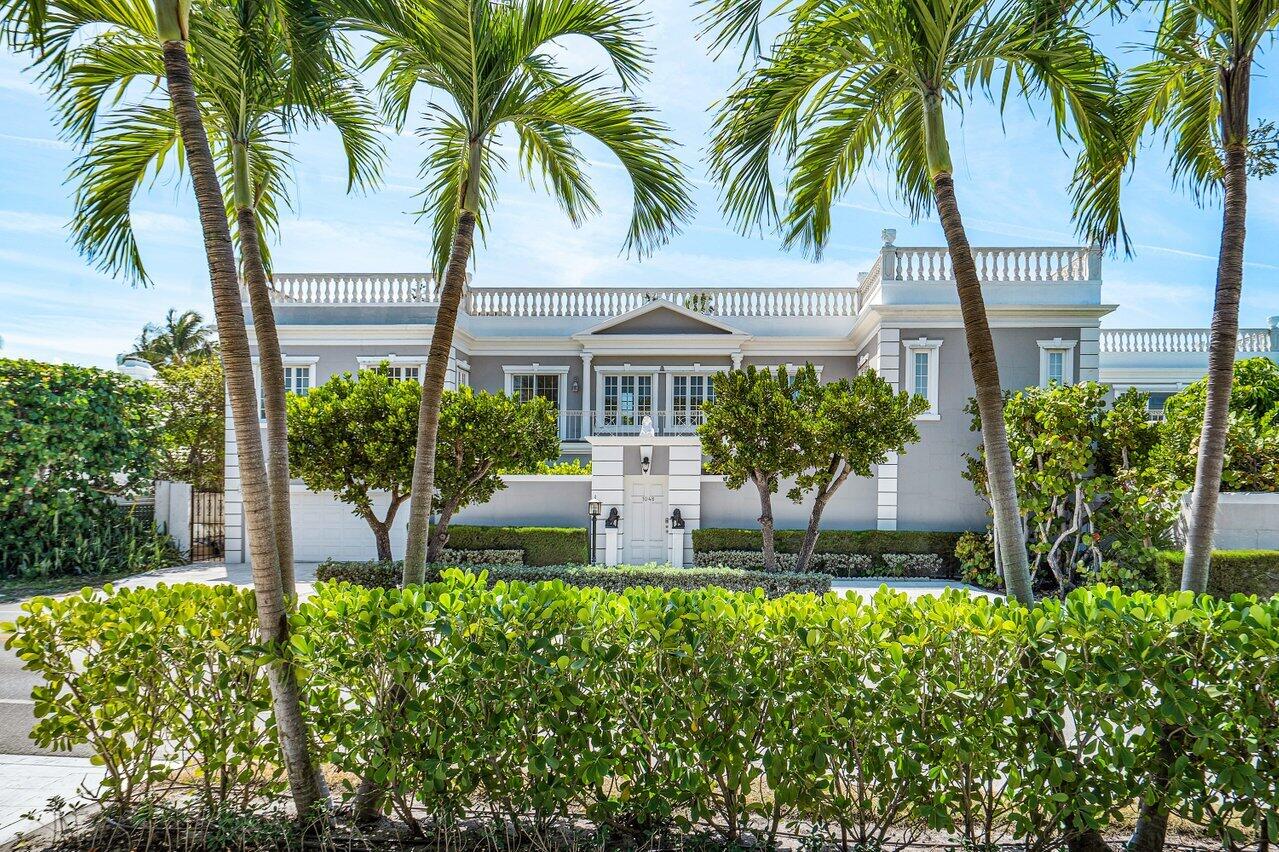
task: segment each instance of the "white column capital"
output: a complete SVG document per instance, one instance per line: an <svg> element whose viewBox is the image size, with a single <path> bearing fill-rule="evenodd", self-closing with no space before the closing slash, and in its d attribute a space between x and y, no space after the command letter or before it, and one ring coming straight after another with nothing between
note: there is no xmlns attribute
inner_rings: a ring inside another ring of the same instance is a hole
<svg viewBox="0 0 1279 852"><path fill-rule="evenodd" d="M730 353L733 369L741 369L743 358L743 352L737 351Z"/></svg>
<svg viewBox="0 0 1279 852"><path fill-rule="evenodd" d="M584 350L580 354L584 367L589 368L593 359L594 354L593 352Z"/></svg>

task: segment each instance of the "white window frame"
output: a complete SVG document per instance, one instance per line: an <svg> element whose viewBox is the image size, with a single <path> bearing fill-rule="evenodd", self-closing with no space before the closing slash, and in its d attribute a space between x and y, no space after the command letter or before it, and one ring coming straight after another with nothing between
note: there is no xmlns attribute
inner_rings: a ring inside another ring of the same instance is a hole
<svg viewBox="0 0 1279 852"><path fill-rule="evenodd" d="M912 394L917 393L915 378L915 359L917 354L926 354L928 359L927 387L922 390L931 407L914 419L924 421L936 421L941 419L939 395L940 350L943 340L921 337L917 339L901 341L906 353L901 372L903 389Z"/></svg>
<svg viewBox="0 0 1279 852"><path fill-rule="evenodd" d="M566 365L544 365L534 363L527 365L504 365L504 392L509 396L514 395L514 381L516 376L521 375L543 376L548 375L557 376L557 420L560 440L564 440L566 419L565 412L569 410L565 406L570 368ZM469 381L469 363L468 365L468 383Z"/></svg>
<svg viewBox="0 0 1279 852"><path fill-rule="evenodd" d="M705 397L709 399L711 392L710 383L713 376L718 373L726 372L729 368L725 367L706 367L698 363L691 365L665 366L662 371L666 374L665 411L672 422L665 424L668 431L682 433L691 433L696 430L698 423L692 423L685 425L676 425L673 421L676 410L674 394L676 377L688 377L699 376L704 378L707 384Z"/></svg>
<svg viewBox="0 0 1279 852"><path fill-rule="evenodd" d="M419 384L424 383L427 360L425 356L418 355L402 356L391 353L384 356L357 356L358 370L374 368L385 362L392 367L418 367Z"/></svg>
<svg viewBox="0 0 1279 852"><path fill-rule="evenodd" d="M469 361L456 360L456 388L470 387L470 366Z"/></svg>
<svg viewBox="0 0 1279 852"><path fill-rule="evenodd" d="M1074 384L1074 352L1078 342L1057 337L1051 340L1037 340L1040 353L1039 385L1046 388L1049 384L1049 354L1054 353L1061 353L1063 357L1062 362L1062 375L1061 384L1066 385Z"/></svg>
<svg viewBox="0 0 1279 852"><path fill-rule="evenodd" d="M307 367L309 371L308 393L317 386L317 375L316 366L319 360L318 356L290 355L285 355L281 358L283 367ZM255 393L260 424L265 424L264 395L262 385L260 360L257 355L251 358L254 373Z"/></svg>
<svg viewBox="0 0 1279 852"><path fill-rule="evenodd" d="M637 424L633 426L618 424L610 426L604 424L605 410L605 377L609 375L618 376L651 376L652 387L650 416L659 414L658 402L661 398L660 375L663 368L659 366L622 364L622 365L595 366L595 429L599 432L621 432L639 428Z"/></svg>

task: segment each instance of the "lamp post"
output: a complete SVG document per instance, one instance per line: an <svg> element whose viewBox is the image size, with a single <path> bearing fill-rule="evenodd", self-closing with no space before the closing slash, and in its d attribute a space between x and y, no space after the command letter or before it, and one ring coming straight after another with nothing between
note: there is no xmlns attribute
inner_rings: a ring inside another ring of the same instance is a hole
<svg viewBox="0 0 1279 852"><path fill-rule="evenodd" d="M589 549L590 559L590 564L594 565L596 562L596 542L597 520L602 511L602 502L597 497L593 496L588 502L588 514L590 518L590 545Z"/></svg>

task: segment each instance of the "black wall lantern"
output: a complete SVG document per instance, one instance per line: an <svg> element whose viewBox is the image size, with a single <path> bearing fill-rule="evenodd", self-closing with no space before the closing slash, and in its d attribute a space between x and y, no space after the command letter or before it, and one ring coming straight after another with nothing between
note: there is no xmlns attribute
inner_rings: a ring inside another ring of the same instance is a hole
<svg viewBox="0 0 1279 852"><path fill-rule="evenodd" d="M679 508L675 508L672 513L670 524L672 529L685 529L685 522L682 516Z"/></svg>
<svg viewBox="0 0 1279 852"><path fill-rule="evenodd" d="M605 521L605 528L610 529L615 529L619 527L621 518L618 508L616 506L611 507Z"/></svg>

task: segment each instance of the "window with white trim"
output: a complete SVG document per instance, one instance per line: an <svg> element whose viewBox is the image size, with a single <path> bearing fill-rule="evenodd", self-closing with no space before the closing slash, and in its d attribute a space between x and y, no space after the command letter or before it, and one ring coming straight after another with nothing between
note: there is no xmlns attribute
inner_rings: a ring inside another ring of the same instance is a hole
<svg viewBox="0 0 1279 852"><path fill-rule="evenodd" d="M360 357L358 361L360 370L375 368L381 368L389 378L395 381L412 380L419 383L423 381L426 363L424 359L402 356L392 354L384 357Z"/></svg>
<svg viewBox="0 0 1279 852"><path fill-rule="evenodd" d="M922 337L917 339L903 341L906 355L902 368L902 377L903 389L910 393L924 397L929 402L929 409L916 419L933 420L940 419L939 396L939 371L941 340L932 340Z"/></svg>
<svg viewBox="0 0 1279 852"><path fill-rule="evenodd" d="M469 363L463 362L458 362L456 369L456 383L458 388L470 386L470 374Z"/></svg>
<svg viewBox="0 0 1279 852"><path fill-rule="evenodd" d="M307 395L312 385L312 365L290 365L286 364L283 368L283 383L286 396L291 393L301 396ZM261 419L266 419L265 400L265 395L259 373L259 415Z"/></svg>
<svg viewBox="0 0 1279 852"><path fill-rule="evenodd" d="M1074 380L1074 351L1077 341L1057 339L1037 341L1040 351L1040 386L1046 387L1052 384L1072 384Z"/></svg>
<svg viewBox="0 0 1279 852"><path fill-rule="evenodd" d="M714 399L714 389L711 375L699 373L678 373L671 373L669 377L671 392L671 427L677 429L690 430L705 421L701 405Z"/></svg>
<svg viewBox="0 0 1279 852"><path fill-rule="evenodd" d="M609 373L604 375L601 387L603 406L603 426L608 427L621 427L638 426L645 415L653 415L654 378L652 374Z"/></svg>
<svg viewBox="0 0 1279 852"><path fill-rule="evenodd" d="M536 397L546 399L554 408L558 409L560 398L560 374L511 374L511 393L518 398L520 402L527 402Z"/></svg>

